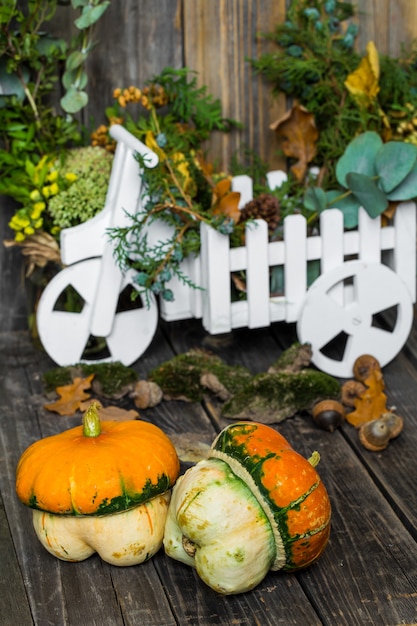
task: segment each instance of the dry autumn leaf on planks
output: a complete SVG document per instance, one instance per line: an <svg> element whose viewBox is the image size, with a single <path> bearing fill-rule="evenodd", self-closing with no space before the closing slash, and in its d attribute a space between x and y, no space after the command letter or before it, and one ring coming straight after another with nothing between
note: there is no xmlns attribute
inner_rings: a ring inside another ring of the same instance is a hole
<svg viewBox="0 0 417 626"><path fill-rule="evenodd" d="M91 404L91 394L86 391L90 389L94 374L84 377L75 377L72 383L67 385L57 387L56 390L60 398L53 403L45 404L44 408L52 412L57 413L62 416L70 416L78 411L85 412ZM102 407L100 404L99 414L102 420L115 421L123 421L139 418L139 413L134 410L128 410L115 406Z"/></svg>
<svg viewBox="0 0 417 626"><path fill-rule="evenodd" d="M380 369L376 369L369 372L368 376L364 382L365 386L365 390L354 401L355 410L347 414L346 418L349 423L355 427L359 427L363 424L379 418L388 411L387 406L387 397L385 393L385 385L382 373Z"/></svg>
<svg viewBox="0 0 417 626"><path fill-rule="evenodd" d="M90 389L94 374L92 374L84 378L80 377L76 377L71 384L56 387L56 391L60 397L60 398L53 403L45 404L44 408L50 411L55 412L61 415L71 415L80 409L81 404L90 398L90 394L85 391Z"/></svg>

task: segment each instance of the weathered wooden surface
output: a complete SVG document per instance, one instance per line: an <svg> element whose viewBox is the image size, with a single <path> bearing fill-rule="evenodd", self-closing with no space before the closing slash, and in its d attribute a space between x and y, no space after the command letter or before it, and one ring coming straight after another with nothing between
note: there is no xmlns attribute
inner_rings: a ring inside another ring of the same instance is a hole
<svg viewBox="0 0 417 626"><path fill-rule="evenodd" d="M49 555L34 536L30 511L18 502L14 490L15 467L21 453L32 441L80 423L79 416L62 418L45 411L41 374L52 365L46 356L32 348L26 333L0 333L0 496L4 506L0 510L0 545L2 565L0 579L0 625L52 624L58 626L122 625L171 626L186 624L206 626L213 624L254 626L259 625L393 626L417 624L417 503L415 457L417 446L417 372L405 349L384 371L388 400L405 419L405 431L381 453L367 452L358 442L356 431L347 424L333 434L319 430L309 416L301 414L276 426L305 457L317 449L323 458L318 469L331 497L333 512L331 539L325 552L316 564L297 574L270 573L254 591L236 596L221 597L200 581L193 570L168 558L161 550L150 562L132 568L119 568L108 565L95 556L81 563L64 563ZM246 365L253 373L265 371L294 339L294 327L288 324L276 324L265 330L237 330L223 340L207 336L199 321L161 323L149 350L134 366L142 377L165 360L192 347L210 348L228 362ZM179 402L166 402L142 412L142 417L157 424L169 434L195 433L202 442L210 443L218 430L226 423L211 402L191 404ZM414 333L407 348L415 346Z"/></svg>

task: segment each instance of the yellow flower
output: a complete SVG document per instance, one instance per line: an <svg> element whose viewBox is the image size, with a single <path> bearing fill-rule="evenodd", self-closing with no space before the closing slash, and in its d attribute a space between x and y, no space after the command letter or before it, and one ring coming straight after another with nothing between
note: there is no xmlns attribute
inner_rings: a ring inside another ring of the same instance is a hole
<svg viewBox="0 0 417 626"><path fill-rule="evenodd" d="M65 174L65 179L70 183L74 182L78 178L76 174L71 172L69 172Z"/></svg>
<svg viewBox="0 0 417 626"><path fill-rule="evenodd" d="M24 230L25 235L33 235L35 231L33 227L31 226L29 226L24 229Z"/></svg>
<svg viewBox="0 0 417 626"><path fill-rule="evenodd" d="M30 214L30 218L33 220L37 220L40 216L44 208L44 203L36 203L33 207L33 208Z"/></svg>
<svg viewBox="0 0 417 626"><path fill-rule="evenodd" d="M50 193L50 187L51 186L47 185L43 187L42 188L42 194L44 197L44 198L48 199L51 194Z"/></svg>
<svg viewBox="0 0 417 626"><path fill-rule="evenodd" d="M33 210L40 213L46 208L46 204L43 202L36 202L33 206Z"/></svg>
<svg viewBox="0 0 417 626"><path fill-rule="evenodd" d="M9 221L8 225L12 230L19 231L21 230L21 226L20 225L15 218L17 216L15 216Z"/></svg>
<svg viewBox="0 0 417 626"><path fill-rule="evenodd" d="M350 93L358 100L366 104L373 102L376 98L380 89L378 82L380 74L379 57L378 52L373 41L369 41L367 47L367 55L363 57L358 68L348 76L344 84Z"/></svg>
<svg viewBox="0 0 417 626"><path fill-rule="evenodd" d="M56 181L58 177L58 172L55 170L53 170L47 175L46 179L47 181L52 183Z"/></svg>
<svg viewBox="0 0 417 626"><path fill-rule="evenodd" d="M41 195L37 189L34 189L30 194L30 199L34 202L38 202L36 201L41 200Z"/></svg>
<svg viewBox="0 0 417 626"><path fill-rule="evenodd" d="M25 235L21 232L17 232L14 238L15 241L17 242L21 242L25 240Z"/></svg>
<svg viewBox="0 0 417 626"><path fill-rule="evenodd" d="M15 214L12 218L9 223L9 226L14 230L21 230L28 226L30 224L30 220L26 217L22 217L22 216Z"/></svg>
<svg viewBox="0 0 417 626"><path fill-rule="evenodd" d="M50 195L57 195L59 192L59 187L57 183L51 183L49 191Z"/></svg>
<svg viewBox="0 0 417 626"><path fill-rule="evenodd" d="M40 229L43 225L43 219L41 218L37 220L33 223L33 225L36 230Z"/></svg>

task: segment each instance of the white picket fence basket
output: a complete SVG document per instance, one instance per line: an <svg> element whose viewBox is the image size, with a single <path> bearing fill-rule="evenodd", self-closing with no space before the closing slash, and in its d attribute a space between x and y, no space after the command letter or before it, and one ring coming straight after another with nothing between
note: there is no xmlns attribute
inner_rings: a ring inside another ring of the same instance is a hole
<svg viewBox="0 0 417 626"><path fill-rule="evenodd" d="M402 203L397 209L392 225L381 227L380 218L373 219L361 208L358 230L344 232L343 215L338 209L325 210L320 217L320 235L307 236L307 223L302 215L291 215L284 220L283 241L268 242L267 222L257 220L246 228L245 246L231 249L229 237L203 224L201 228L201 249L200 256L184 260L182 270L200 289L194 289L174 279L171 287L175 298L173 302L159 301L159 309L153 298L150 307L117 313L117 297L127 283L134 285L132 272L123 276L114 261L113 250L105 231L111 225L120 225L140 203L140 179L134 152L150 155L153 167L156 156L121 127L113 127L112 132L118 143L106 207L95 219L62 232L61 249L64 261L68 266L53 279L42 296L37 315L40 338L46 350L57 363L64 365L79 362L89 335L105 337L110 353L109 360L118 360L129 365L146 350L156 330L159 313L166 321L201 317L204 328L211 334L225 333L239 327L258 328L277 322L296 323L299 341L311 343L314 363L321 370L342 378L351 376L354 360L363 353L373 354L383 367L396 356L407 340L413 321L413 304L416 299L416 205L412 202ZM62 291L70 283L86 301L81 315L54 310L54 305ZM246 298L232 301L231 274L244 271L246 279ZM241 207L252 198L252 182L246 175L233 179L233 189L241 192ZM284 288L281 296L270 294L270 268L282 268ZM321 274L308 286L308 263L319 260ZM272 171L267 177L271 188L281 184L285 173ZM378 321L380 314L389 310L391 323L384 327ZM154 238L163 240L167 233L162 226L151 234ZM334 351L335 342L342 346L342 353Z"/></svg>

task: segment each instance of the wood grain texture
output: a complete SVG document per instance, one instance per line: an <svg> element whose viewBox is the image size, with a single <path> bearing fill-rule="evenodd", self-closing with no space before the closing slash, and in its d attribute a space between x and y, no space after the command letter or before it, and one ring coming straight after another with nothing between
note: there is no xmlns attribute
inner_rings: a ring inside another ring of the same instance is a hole
<svg viewBox="0 0 417 626"><path fill-rule="evenodd" d="M268 127L284 110L285 104L283 100L277 101L272 98L270 86L252 71L247 59L256 58L271 47L257 35L270 31L271 25L283 19L285 14L285 3L281 1L261 0L221 0L217 2L208 2L204 0L184 0L184 63L199 73L199 82L208 86L211 93L221 101L224 116L238 121L244 125L242 132L234 132L229 136L221 135L213 138L210 144L210 155L219 159L222 167L229 168L231 156L236 150L241 158L244 147L249 147L261 154L274 166L278 164L273 133Z"/></svg>

